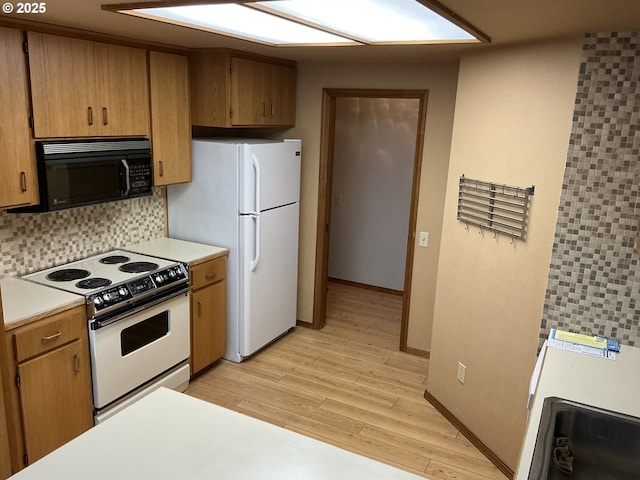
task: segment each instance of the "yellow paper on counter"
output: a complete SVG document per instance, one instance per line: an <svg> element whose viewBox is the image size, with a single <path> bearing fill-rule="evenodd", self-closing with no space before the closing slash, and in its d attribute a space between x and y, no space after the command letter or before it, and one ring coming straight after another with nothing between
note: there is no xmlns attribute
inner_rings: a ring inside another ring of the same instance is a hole
<svg viewBox="0 0 640 480"><path fill-rule="evenodd" d="M583 334L580 334L556 330L555 335L555 339L598 348L607 349L607 344L606 339L600 339L600 338Z"/></svg>

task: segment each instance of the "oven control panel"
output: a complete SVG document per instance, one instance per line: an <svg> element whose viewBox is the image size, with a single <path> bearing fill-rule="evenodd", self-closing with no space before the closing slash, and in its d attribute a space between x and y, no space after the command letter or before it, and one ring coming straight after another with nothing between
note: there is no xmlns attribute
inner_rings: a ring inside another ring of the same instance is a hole
<svg viewBox="0 0 640 480"><path fill-rule="evenodd" d="M130 301L137 298L143 298L157 295L161 296L163 290L175 284L188 282L188 273L184 264L179 264L158 270L128 282L106 288L92 295L88 298L88 302L92 304L95 312L101 312L108 308Z"/></svg>

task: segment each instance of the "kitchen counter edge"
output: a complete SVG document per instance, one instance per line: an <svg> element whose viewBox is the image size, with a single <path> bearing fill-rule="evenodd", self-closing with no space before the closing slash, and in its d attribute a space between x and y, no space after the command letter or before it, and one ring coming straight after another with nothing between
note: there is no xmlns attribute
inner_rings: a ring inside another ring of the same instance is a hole
<svg viewBox="0 0 640 480"><path fill-rule="evenodd" d="M225 248L177 239L166 237L155 239L135 244L127 245L122 249L137 253L149 255L171 260L183 262L193 266L228 254L229 250Z"/></svg>
<svg viewBox="0 0 640 480"><path fill-rule="evenodd" d="M539 427L544 399L548 397L557 397L600 408L633 416L640 417L640 377L636 373L640 360L640 349L623 345L615 361L549 347L545 349L542 367L530 413L528 423L514 480L526 480L528 477Z"/></svg>
<svg viewBox="0 0 640 480"><path fill-rule="evenodd" d="M2 305L5 331L11 330L75 307L85 305L84 297L41 285L29 282L16 277L8 277L0 280L0 288L2 292Z"/></svg>

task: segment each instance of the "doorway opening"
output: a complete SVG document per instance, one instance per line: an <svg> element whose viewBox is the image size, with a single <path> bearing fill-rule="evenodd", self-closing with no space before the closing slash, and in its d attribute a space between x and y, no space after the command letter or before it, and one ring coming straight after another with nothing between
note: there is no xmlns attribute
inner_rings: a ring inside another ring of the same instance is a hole
<svg viewBox="0 0 640 480"><path fill-rule="evenodd" d="M396 207L395 216L401 219L400 242L405 242L406 247L397 248L398 233L386 239L395 242L396 263L400 263L400 269L382 265L382 270L372 271L362 265L368 263L360 259L358 276L364 280L353 283L371 284L385 290L402 292L402 306L399 350L408 352L407 343L408 319L416 225L418 193L421 168L428 91L421 90L324 89L320 160L319 191L314 290L313 328L318 329L325 325L327 310L327 288L330 274L330 263L332 208L343 208L342 203L352 192L345 193L343 185L338 185L334 193L334 171L345 166L336 164L336 145L343 151L345 139L344 125L336 125L343 112L364 107L370 109L402 110L408 108L416 108L410 135L402 143L384 142L384 153L377 160L382 171L372 175L387 175L391 189L391 196L403 195L402 190L410 190L410 194L405 191L406 198L390 210L385 212L387 206L376 192L367 192L365 201L388 218ZM405 185L393 176L394 152L400 156L405 149L408 142L413 149L413 162L401 167L408 170ZM352 226L351 239L355 231L366 236L367 225L357 225L359 217L366 216L367 207L360 198L360 205L349 212L337 211L336 215L344 222L357 222ZM370 153L362 155L362 150L370 146L366 140L358 146L356 138L350 148L360 150L356 164L348 167L357 171L345 175L357 178L362 173L368 173L366 159L371 157ZM340 246L333 249L333 256L348 258L355 256L343 253ZM383 121L394 122L393 116L383 115ZM374 251L385 247L373 245L368 247ZM331 268L335 272L340 261L335 261ZM380 250L378 259L384 257L387 252Z"/></svg>

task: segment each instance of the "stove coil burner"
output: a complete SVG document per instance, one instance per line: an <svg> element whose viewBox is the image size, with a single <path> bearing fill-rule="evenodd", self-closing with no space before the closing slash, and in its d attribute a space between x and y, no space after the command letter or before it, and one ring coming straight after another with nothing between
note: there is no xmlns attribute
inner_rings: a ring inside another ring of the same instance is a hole
<svg viewBox="0 0 640 480"><path fill-rule="evenodd" d="M140 261L142 262L135 262L127 263L117 268L121 271L128 273L142 273L152 271L158 268L160 266L156 263Z"/></svg>
<svg viewBox="0 0 640 480"><path fill-rule="evenodd" d="M94 278L90 278L82 280L76 283L76 287L83 289L93 289L107 286L111 284L111 280L103 278L96 277Z"/></svg>
<svg viewBox="0 0 640 480"><path fill-rule="evenodd" d="M122 255L112 255L110 256L104 257L99 260L100 263L111 265L113 264L124 263L128 262L130 259L129 257Z"/></svg>
<svg viewBox="0 0 640 480"><path fill-rule="evenodd" d="M65 269L57 270L48 274L46 277L49 280L56 282L63 282L77 280L85 278L89 276L90 272L86 270L82 269L76 269L71 268Z"/></svg>

